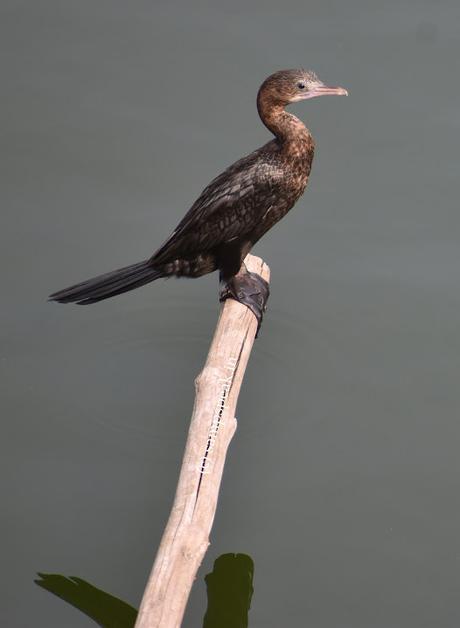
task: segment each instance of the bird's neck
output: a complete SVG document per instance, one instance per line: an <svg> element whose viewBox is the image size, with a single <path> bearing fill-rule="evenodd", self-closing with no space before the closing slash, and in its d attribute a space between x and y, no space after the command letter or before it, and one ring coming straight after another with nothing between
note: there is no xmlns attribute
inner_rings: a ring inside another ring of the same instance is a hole
<svg viewBox="0 0 460 628"><path fill-rule="evenodd" d="M275 136L279 141L281 145L286 147L290 144L300 142L305 142L309 143L313 141L309 129L305 126L303 122L294 115L286 111L284 105L272 101L262 94L259 94L257 104L259 115L263 123Z"/></svg>

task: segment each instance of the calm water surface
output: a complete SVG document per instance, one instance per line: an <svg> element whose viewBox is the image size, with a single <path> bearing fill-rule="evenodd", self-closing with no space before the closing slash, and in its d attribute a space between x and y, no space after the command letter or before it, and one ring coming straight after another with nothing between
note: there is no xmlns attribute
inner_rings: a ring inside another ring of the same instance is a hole
<svg viewBox="0 0 460 628"><path fill-rule="evenodd" d="M256 248L272 267L272 294L262 334L254 349L238 408L239 429L230 449L211 545L194 588L184 626L200 626L205 608L204 576L219 553L246 552L255 560L255 579L250 628L455 628L460 624L459 579L460 227L458 192L460 9L457 1L319 2L120 2L3 0L0 9L2 85L2 306L1 310L3 539L1 626L90 627L90 620L32 584L36 570L77 575L137 606L169 511L193 400L193 380L203 364L218 310L216 276L193 282L166 281L87 309L46 303L46 295L73 282L144 258L160 245L209 180L228 164L268 140L254 107L257 85L276 68L310 66L326 81L349 88L349 99L320 99L293 107L313 130L318 146L309 189L294 211Z"/></svg>

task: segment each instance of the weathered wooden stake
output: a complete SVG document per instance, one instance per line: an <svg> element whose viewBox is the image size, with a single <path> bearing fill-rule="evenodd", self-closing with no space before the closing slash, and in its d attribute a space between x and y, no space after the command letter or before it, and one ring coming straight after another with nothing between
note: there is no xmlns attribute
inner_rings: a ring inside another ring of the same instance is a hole
<svg viewBox="0 0 460 628"><path fill-rule="evenodd" d="M181 624L187 601L195 576L209 544L209 536L215 514L226 454L237 424L234 414L241 385L256 333L257 323L255 316L244 306L229 298L223 306L205 366L195 382L196 392L194 407L174 502L143 597L135 628L178 628ZM268 282L270 274L269 267L259 258L249 254L244 261L248 269L259 274Z"/></svg>

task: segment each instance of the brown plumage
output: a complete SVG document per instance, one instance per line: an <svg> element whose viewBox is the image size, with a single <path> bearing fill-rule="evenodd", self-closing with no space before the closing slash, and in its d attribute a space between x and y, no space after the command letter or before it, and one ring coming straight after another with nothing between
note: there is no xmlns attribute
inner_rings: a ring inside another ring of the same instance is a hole
<svg viewBox="0 0 460 628"><path fill-rule="evenodd" d="M164 244L147 260L94 278L52 294L49 299L61 302L93 303L138 287L160 277L198 277L219 269L222 280L228 281L235 277L246 255L257 241L289 211L304 191L309 177L314 151L314 142L310 132L298 118L284 110L289 103L331 93L337 95L346 94L345 89L326 87L313 73L302 70L282 70L268 77L260 87L257 99L258 112L262 121L275 137L265 145L234 163L208 185Z"/></svg>

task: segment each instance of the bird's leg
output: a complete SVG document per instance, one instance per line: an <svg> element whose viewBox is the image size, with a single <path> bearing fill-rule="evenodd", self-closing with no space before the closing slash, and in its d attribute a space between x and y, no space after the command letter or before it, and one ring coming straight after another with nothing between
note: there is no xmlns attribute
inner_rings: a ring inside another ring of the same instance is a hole
<svg viewBox="0 0 460 628"><path fill-rule="evenodd" d="M257 337L262 323L263 315L266 309L266 305L269 295L269 284L259 274L248 271L243 262L239 272L228 280L223 282L223 286L220 292L220 301L222 302L229 298L231 298L248 307L255 316L258 322L256 337Z"/></svg>

